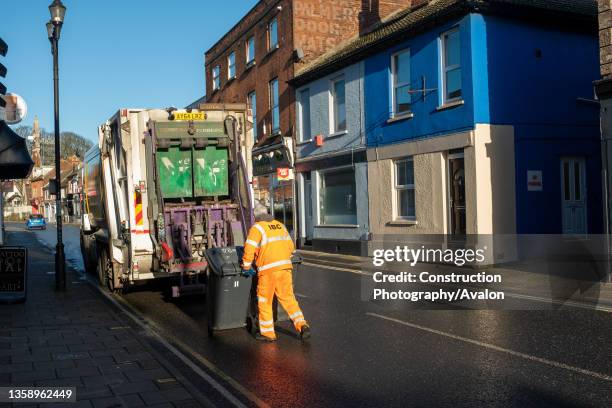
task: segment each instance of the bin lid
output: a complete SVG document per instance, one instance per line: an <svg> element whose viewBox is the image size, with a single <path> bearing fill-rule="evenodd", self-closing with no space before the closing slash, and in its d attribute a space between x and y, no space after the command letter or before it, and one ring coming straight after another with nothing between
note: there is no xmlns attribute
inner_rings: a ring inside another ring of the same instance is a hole
<svg viewBox="0 0 612 408"><path fill-rule="evenodd" d="M244 249L241 245L234 247L213 248L205 250L205 255L211 268L212 273L218 276L235 276L241 274L241 267L240 265Z"/></svg>

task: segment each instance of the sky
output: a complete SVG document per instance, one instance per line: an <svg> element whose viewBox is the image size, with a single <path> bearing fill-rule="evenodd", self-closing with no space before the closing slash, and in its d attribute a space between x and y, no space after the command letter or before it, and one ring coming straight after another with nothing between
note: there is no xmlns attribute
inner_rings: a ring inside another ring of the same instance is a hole
<svg viewBox="0 0 612 408"><path fill-rule="evenodd" d="M97 138L97 127L122 107L145 108L184 107L205 94L204 66L204 53L245 14L256 4L257 0L216 1L212 0L61 0L67 9L59 47L60 106L60 131L73 131L93 141ZM48 6L53 0L0 0L0 36L8 45L8 53L1 61L8 69L6 78L0 78L10 92L18 94L24 98L28 106L28 116L18 125L31 125L36 114L42 127L49 131L53 131L53 103L52 56L45 25L50 18Z"/></svg>

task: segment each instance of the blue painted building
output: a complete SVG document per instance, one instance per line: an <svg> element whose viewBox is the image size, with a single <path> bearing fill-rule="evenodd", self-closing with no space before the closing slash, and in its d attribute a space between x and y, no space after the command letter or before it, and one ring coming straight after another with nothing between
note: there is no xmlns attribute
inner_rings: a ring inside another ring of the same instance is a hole
<svg viewBox="0 0 612 408"><path fill-rule="evenodd" d="M340 67L361 61L364 66L364 125L367 148L370 234L374 241L412 234L523 234L600 233L602 229L601 161L597 103L593 103L593 82L598 76L597 4L588 0L533 1L515 0L439 0L401 12L368 35L354 39L300 71L295 82L299 85L334 72Z"/></svg>

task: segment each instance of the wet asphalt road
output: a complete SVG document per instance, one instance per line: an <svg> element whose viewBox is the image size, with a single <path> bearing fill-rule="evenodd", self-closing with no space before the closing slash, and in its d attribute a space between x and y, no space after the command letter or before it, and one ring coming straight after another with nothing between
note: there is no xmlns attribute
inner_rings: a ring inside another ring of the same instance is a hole
<svg viewBox="0 0 612 408"><path fill-rule="evenodd" d="M371 407L487 406L544 407L612 407L612 313L572 308L562 310L514 311L433 310L425 311L391 310L361 299L362 275L310 266L301 266L296 279L296 292L303 310L313 329L313 339L304 345L296 339L287 323L280 324L279 341L273 344L259 344L243 329L217 333L213 339L206 334L205 299L202 295L172 300L162 284L138 288L122 297L135 309L155 323L166 338L179 344L190 353L193 361L211 364L246 392L232 391L248 405L265 404L274 407L328 407L332 406ZM78 263L78 229L69 225L65 230L67 258ZM55 229L34 232L41 241L55 244Z"/></svg>

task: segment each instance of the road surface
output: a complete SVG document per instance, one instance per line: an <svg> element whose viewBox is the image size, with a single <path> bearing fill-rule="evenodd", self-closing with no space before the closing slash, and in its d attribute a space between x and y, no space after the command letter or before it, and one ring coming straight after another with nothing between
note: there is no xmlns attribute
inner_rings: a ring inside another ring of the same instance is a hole
<svg viewBox="0 0 612 408"><path fill-rule="evenodd" d="M206 333L205 300L202 295L172 300L165 285L148 285L121 296L133 309L153 323L167 340L181 348L193 362L203 367L247 405L279 407L321 407L340 406L363 407L493 406L528 407L612 407L612 313L578 308L559 310L515 311L434 310L422 311L394 311L361 300L362 276L349 272L312 266L301 266L296 278L296 292L307 319L311 322L313 337L309 343L301 344L286 323L281 324L278 343L259 344L243 329L221 332L210 339ZM78 266L79 248L78 229L69 225L65 229L66 255L71 262ZM52 225L48 230L34 232L40 241L52 246L56 243Z"/></svg>

